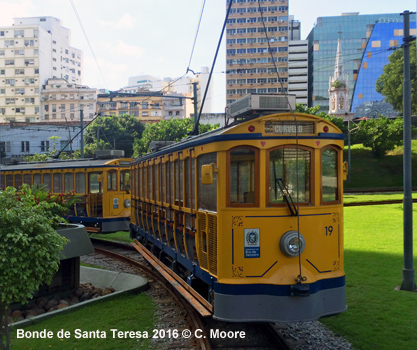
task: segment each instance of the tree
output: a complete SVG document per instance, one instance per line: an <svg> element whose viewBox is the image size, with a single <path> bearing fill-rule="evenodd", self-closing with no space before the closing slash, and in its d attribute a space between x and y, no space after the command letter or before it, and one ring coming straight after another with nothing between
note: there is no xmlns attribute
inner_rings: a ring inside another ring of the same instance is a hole
<svg viewBox="0 0 417 350"><path fill-rule="evenodd" d="M193 129L194 123L194 119L180 119L172 118L168 120L162 120L161 122L153 124L147 124L140 140L136 140L134 147L134 155L135 157L149 152L149 144L153 141L178 141L187 136L187 133ZM206 124L199 124L199 131L200 134L211 130L217 128L219 124L214 125Z"/></svg>
<svg viewBox="0 0 417 350"><path fill-rule="evenodd" d="M403 118L398 118L394 120L381 116L378 118L362 121L359 124L360 129L358 137L363 143L364 147L370 147L374 156L379 157L385 155L388 151L392 150L397 146L401 146L403 143Z"/></svg>
<svg viewBox="0 0 417 350"><path fill-rule="evenodd" d="M61 206L58 202L48 202L39 189L34 190L27 185L23 185L18 193L14 187L7 187L4 191L0 191L0 319L1 323L0 336L0 349L10 349L10 333L7 321L7 312L11 303L24 303L31 298L43 283L50 283L59 266L59 254L66 240L57 233L55 228L62 219L59 215Z"/></svg>
<svg viewBox="0 0 417 350"><path fill-rule="evenodd" d="M97 129L99 129L99 138L105 140L109 146L115 143L116 149L125 150L125 157L132 157L135 140L140 139L145 128L144 124L139 121L136 117L125 114L122 116L105 116L97 118L91 125L86 128L84 135L84 141L87 147L88 144L97 144Z"/></svg>
<svg viewBox="0 0 417 350"><path fill-rule="evenodd" d="M347 134L347 126L346 126L342 117L335 117L328 114L324 112L320 112L320 105L315 106L311 107L307 107L299 103L296 104L296 109L295 111L299 113L304 113L317 116L327 120L334 124L336 126L345 134Z"/></svg>
<svg viewBox="0 0 417 350"><path fill-rule="evenodd" d="M383 74L378 79L376 83L376 91L384 96L386 101L392 105L394 109L402 113L403 111L403 82L404 72L403 67L404 63L403 54L403 49L398 49L389 56L389 62L383 69ZM416 43L411 44L410 53L411 51L410 60L411 95L412 107L412 112L413 114L417 113L416 70Z"/></svg>

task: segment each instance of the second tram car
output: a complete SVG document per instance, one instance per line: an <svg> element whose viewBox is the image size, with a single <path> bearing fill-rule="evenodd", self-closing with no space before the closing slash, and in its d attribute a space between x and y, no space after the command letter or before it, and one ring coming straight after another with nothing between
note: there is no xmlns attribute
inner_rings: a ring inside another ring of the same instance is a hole
<svg viewBox="0 0 417 350"><path fill-rule="evenodd" d="M122 159L91 159L66 161L58 160L42 162L35 162L1 166L1 188L12 186L19 188L23 183L30 184L44 184L48 190L55 194L67 192L72 192L80 198L75 205L71 213L65 217L69 222L84 224L90 232L109 233L129 230L130 210L130 163L134 159L124 158Z"/></svg>
<svg viewBox="0 0 417 350"><path fill-rule="evenodd" d="M336 126L319 117L305 114L282 113L263 116L198 136L192 137L139 158L132 163L132 197L131 238L135 237L144 244L162 261L171 267L191 285L200 290L213 306L213 317L226 321L239 321L286 322L312 320L327 315L339 313L345 310L345 281L343 253L343 180L347 173L342 161L343 134Z"/></svg>

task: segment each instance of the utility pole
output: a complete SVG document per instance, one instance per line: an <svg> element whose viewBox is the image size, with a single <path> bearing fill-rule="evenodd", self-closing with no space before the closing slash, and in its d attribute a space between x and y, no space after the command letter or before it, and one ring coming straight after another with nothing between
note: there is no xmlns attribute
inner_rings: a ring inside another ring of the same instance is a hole
<svg viewBox="0 0 417 350"><path fill-rule="evenodd" d="M413 213L412 190L412 175L411 152L411 91L410 68L410 47L412 39L410 36L409 19L410 11L405 11L401 14L404 18L404 31L403 35L404 49L404 70L403 93L403 114L404 126L403 137L404 141L403 168L404 189L403 210L404 265L403 270L403 280L400 289L413 292L416 288L414 277L413 260Z"/></svg>
<svg viewBox="0 0 417 350"><path fill-rule="evenodd" d="M84 127L83 124L83 109L80 109L80 124L81 132L80 139L80 143L81 159L85 158L84 157L84 149L83 132Z"/></svg>
<svg viewBox="0 0 417 350"><path fill-rule="evenodd" d="M197 82L194 82L192 83L193 87L193 97L194 113L194 123L198 122L197 121L198 106L197 89Z"/></svg>

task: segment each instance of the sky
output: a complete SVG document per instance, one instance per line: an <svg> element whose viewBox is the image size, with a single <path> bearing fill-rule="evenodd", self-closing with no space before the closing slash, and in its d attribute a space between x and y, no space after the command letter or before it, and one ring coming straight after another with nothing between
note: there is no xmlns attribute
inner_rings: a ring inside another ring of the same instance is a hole
<svg viewBox="0 0 417 350"><path fill-rule="evenodd" d="M152 75L162 79L166 77L177 78L187 74L187 67L198 73L202 67L212 67L226 11L226 0L206 0L197 38L193 49L193 45L204 0L114 0L0 0L0 26L12 25L14 17L27 17L50 16L60 19L63 26L71 30L71 45L84 51L84 77L83 84L91 87L115 90L127 86L129 77L144 74ZM301 39L305 39L315 24L318 17L337 16L346 12L358 12L362 14L389 13L401 13L406 10L416 12L416 0L351 0L342 2L335 0L290 0L289 13L301 22ZM212 84L214 89L213 100L214 112L223 112L225 105L225 45L223 40L213 72ZM188 76L193 76L189 71Z"/></svg>

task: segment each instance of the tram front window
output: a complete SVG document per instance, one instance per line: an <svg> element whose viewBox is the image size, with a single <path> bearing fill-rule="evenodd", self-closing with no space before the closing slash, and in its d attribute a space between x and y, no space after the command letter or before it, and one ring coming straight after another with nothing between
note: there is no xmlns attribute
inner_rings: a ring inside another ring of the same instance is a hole
<svg viewBox="0 0 417 350"><path fill-rule="evenodd" d="M297 197L299 203L308 203L310 200L310 184L311 162L311 154L308 150L302 149L298 149L298 157L296 148L282 148L271 151L269 154L269 205L284 204L284 194L279 185L282 184L286 187L294 202L297 202ZM297 189L297 181L298 183L298 192ZM298 167L297 164L297 158L298 160ZM297 171L298 173L298 180L297 177Z"/></svg>
<svg viewBox="0 0 417 350"><path fill-rule="evenodd" d="M130 170L123 170L122 172L121 170L120 183L120 189L123 190L129 191L130 189Z"/></svg>

